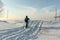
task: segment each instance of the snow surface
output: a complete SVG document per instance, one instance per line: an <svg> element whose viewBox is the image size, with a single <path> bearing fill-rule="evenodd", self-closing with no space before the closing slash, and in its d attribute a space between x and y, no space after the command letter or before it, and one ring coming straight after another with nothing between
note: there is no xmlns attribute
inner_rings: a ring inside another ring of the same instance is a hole
<svg viewBox="0 0 60 40"><path fill-rule="evenodd" d="M23 26L25 24L23 23L16 22L8 21L0 21L0 30L9 29L11 29Z"/></svg>
<svg viewBox="0 0 60 40"><path fill-rule="evenodd" d="M38 35L38 38L35 40L60 40L60 21L44 21L40 32Z"/></svg>
<svg viewBox="0 0 60 40"><path fill-rule="evenodd" d="M25 23L20 21L10 22L4 21L0 21L0 40L60 40L60 21L42 21L34 20L36 21L31 21L29 22L29 26L26 30L25 25Z"/></svg>

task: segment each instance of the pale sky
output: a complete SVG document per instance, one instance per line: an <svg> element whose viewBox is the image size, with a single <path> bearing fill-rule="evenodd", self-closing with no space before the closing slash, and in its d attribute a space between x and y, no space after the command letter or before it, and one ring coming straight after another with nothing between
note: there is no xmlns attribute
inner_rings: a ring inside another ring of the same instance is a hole
<svg viewBox="0 0 60 40"><path fill-rule="evenodd" d="M8 13L8 18L11 19L15 20L16 19L24 20L24 19L26 15L30 17L29 18L37 20L46 20L55 19L53 18L55 15L55 8L57 8L57 12L59 16L60 14L60 0L2 0L4 7L3 5L4 11L3 13L6 15L3 17L5 20L6 18L7 11Z"/></svg>

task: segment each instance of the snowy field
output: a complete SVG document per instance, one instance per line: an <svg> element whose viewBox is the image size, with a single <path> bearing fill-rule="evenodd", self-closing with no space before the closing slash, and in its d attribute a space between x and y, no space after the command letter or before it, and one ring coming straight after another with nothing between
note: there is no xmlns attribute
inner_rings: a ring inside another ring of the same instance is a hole
<svg viewBox="0 0 60 40"><path fill-rule="evenodd" d="M25 23L20 21L9 22L8 20L8 22L4 21L0 21L0 40L60 40L60 21L38 21L34 20L36 21L30 21L29 26L26 30L25 25Z"/></svg>
<svg viewBox="0 0 60 40"><path fill-rule="evenodd" d="M35 40L60 40L60 21L44 21L40 32L38 35L38 38Z"/></svg>

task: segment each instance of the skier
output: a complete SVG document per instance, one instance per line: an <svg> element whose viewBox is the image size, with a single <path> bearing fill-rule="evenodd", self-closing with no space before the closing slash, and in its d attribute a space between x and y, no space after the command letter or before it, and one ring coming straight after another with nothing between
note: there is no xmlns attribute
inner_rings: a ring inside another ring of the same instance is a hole
<svg viewBox="0 0 60 40"><path fill-rule="evenodd" d="M28 23L29 19L27 15L25 19L26 27L27 28L28 27Z"/></svg>

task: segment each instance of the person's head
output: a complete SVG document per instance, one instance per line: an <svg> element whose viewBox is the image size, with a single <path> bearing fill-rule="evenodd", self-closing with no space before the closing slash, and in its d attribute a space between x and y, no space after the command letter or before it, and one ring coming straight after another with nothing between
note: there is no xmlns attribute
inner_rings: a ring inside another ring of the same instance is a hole
<svg viewBox="0 0 60 40"><path fill-rule="evenodd" d="M28 16L25 17L28 18Z"/></svg>

